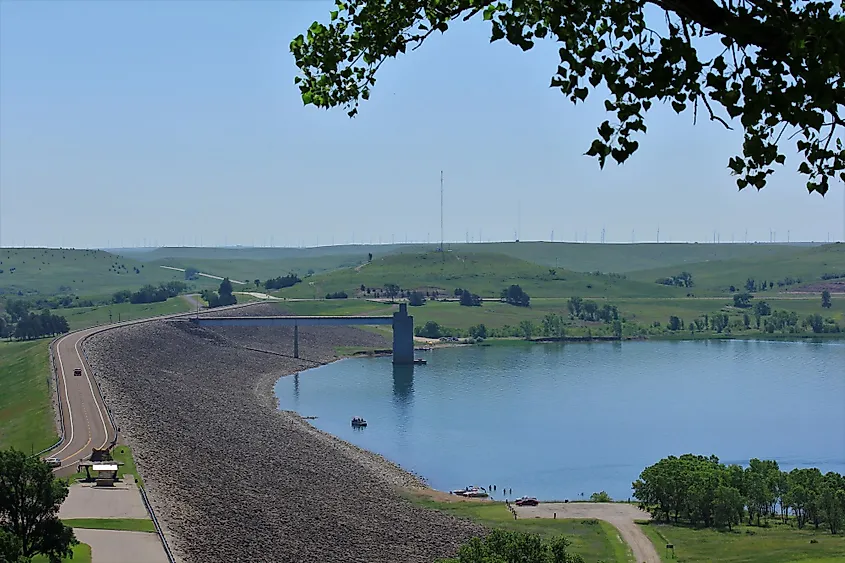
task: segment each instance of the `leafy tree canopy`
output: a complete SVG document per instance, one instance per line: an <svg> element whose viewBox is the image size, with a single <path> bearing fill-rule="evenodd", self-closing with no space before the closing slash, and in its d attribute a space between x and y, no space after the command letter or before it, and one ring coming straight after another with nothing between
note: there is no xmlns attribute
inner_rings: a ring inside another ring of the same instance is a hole
<svg viewBox="0 0 845 563"><path fill-rule="evenodd" d="M73 545L77 543L72 528L64 525L57 517L59 507L68 494L68 486L63 482L54 478L52 471L45 463L36 457L29 457L16 449L0 451L0 553L5 561L25 561L37 554L44 554L51 563L59 563L63 557L69 556Z"/></svg>
<svg viewBox="0 0 845 563"><path fill-rule="evenodd" d="M323 108L342 106L354 117L360 100L368 100L377 72L385 60L421 46L434 32L445 33L453 23L481 17L491 24L491 41L504 40L527 51L541 38L559 42L560 64L550 83L576 104L585 100L591 89L606 86L604 105L611 117L598 127L598 135L586 152L604 166L608 156L621 164L639 148L638 135L647 131L645 116L655 101L669 102L676 112L691 112L694 123L700 114L727 127L740 126L744 133L741 153L727 163L740 189L750 185L762 189L777 164L786 162L782 144L793 139L802 159L796 169L807 178L807 190L825 194L833 177L845 181L845 159L840 126L844 126L845 88L842 75L845 61L845 2L806 0L442 0L337 0L328 24L315 22L289 45L302 75L296 77L304 103Z"/></svg>

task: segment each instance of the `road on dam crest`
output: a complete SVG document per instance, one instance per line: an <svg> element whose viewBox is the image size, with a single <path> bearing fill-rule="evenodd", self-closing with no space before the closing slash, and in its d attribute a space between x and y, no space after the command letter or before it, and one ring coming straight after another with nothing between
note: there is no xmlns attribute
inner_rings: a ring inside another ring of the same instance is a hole
<svg viewBox="0 0 845 563"><path fill-rule="evenodd" d="M82 343L88 337L96 333L127 325L189 316L196 313L179 313L179 314L160 316L89 328L70 333L55 340L51 347L56 375L57 398L62 412L62 427L63 442L44 456L58 458L61 462L61 467L56 470L61 474L68 474L74 471L78 462L87 459L91 454L93 448L103 449L116 439L117 430L112 423L105 403L82 352ZM241 304L214 309L216 311L247 307L252 304ZM74 376L74 369L81 369L81 375Z"/></svg>
<svg viewBox="0 0 845 563"><path fill-rule="evenodd" d="M57 339L53 345L54 366L56 370L58 397L63 412L64 434L65 440L58 450L50 454L63 462L61 468L71 467L91 454L92 448L105 448L115 437L115 430L111 423L107 410L89 368L84 360L81 348L83 340L90 335L103 330L102 326L72 333ZM74 376L74 369L81 369L82 376Z"/></svg>

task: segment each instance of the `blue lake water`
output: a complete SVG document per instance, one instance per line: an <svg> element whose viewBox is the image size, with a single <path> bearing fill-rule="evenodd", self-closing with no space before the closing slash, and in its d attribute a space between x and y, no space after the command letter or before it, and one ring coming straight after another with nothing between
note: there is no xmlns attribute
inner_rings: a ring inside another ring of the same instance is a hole
<svg viewBox="0 0 845 563"><path fill-rule="evenodd" d="M644 467L670 454L716 454L723 462L747 464L749 458L776 459L783 469L808 466L845 474L845 343L725 341L573 343L512 347L474 347L443 349L417 354L429 360L426 366L394 367L388 358L346 360L280 379L275 388L282 409L317 417L313 425L350 442L380 454L426 478L431 486L444 491L470 484L513 488L513 496L528 494L544 499L574 499L603 489L617 499L631 496L631 485ZM351 417L364 416L370 425L363 430L351 428Z"/></svg>

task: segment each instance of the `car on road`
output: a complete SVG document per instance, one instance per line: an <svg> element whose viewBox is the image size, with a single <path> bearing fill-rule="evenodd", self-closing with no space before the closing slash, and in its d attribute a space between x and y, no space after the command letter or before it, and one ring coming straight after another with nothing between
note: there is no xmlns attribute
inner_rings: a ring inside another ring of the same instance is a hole
<svg viewBox="0 0 845 563"><path fill-rule="evenodd" d="M514 502L517 506L537 506L539 503L538 499L534 497L523 496Z"/></svg>
<svg viewBox="0 0 845 563"><path fill-rule="evenodd" d="M74 376L82 376L82 369L80 368L75 368L74 371Z"/></svg>
<svg viewBox="0 0 845 563"><path fill-rule="evenodd" d="M53 457L49 457L44 460L45 463L50 467L60 467L61 465L61 461L57 458Z"/></svg>

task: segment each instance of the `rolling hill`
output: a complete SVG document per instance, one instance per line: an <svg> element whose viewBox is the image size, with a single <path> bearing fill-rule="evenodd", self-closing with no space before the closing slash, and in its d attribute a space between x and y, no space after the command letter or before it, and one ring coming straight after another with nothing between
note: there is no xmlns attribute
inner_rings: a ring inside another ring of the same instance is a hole
<svg viewBox="0 0 845 563"><path fill-rule="evenodd" d="M502 254L448 251L444 253L434 252L396 254L374 259L372 263L309 277L300 284L280 291L280 295L291 297L321 297L328 293L343 291L352 296L361 294L360 285L370 288L382 288L387 284L398 284L402 289L435 290L452 295L455 288L465 288L484 297L498 297L502 289L511 284L519 284L531 297L558 297L574 295L585 297L676 297L686 295L685 290L645 282L633 281L615 275L581 273L543 266Z"/></svg>
<svg viewBox="0 0 845 563"><path fill-rule="evenodd" d="M34 295L74 294L87 296L108 294L123 289L136 289L146 284L157 284L173 280L184 280L184 274L144 263L125 257L98 250L47 249L43 248L1 248L0 253L0 295ZM197 281L195 285L213 287L209 282Z"/></svg>
<svg viewBox="0 0 845 563"><path fill-rule="evenodd" d="M693 289L697 292L706 290L724 293L732 285L740 289L749 277L759 282L766 281L775 282L775 289L783 290L798 287L798 285L778 287L777 282L788 278L801 279L802 284L819 280L823 274L845 274L845 244L836 243L827 245L798 249L787 254L758 257L746 257L667 267L632 272L627 275L630 279L646 282L673 275L677 275L682 269L692 274L695 285Z"/></svg>

